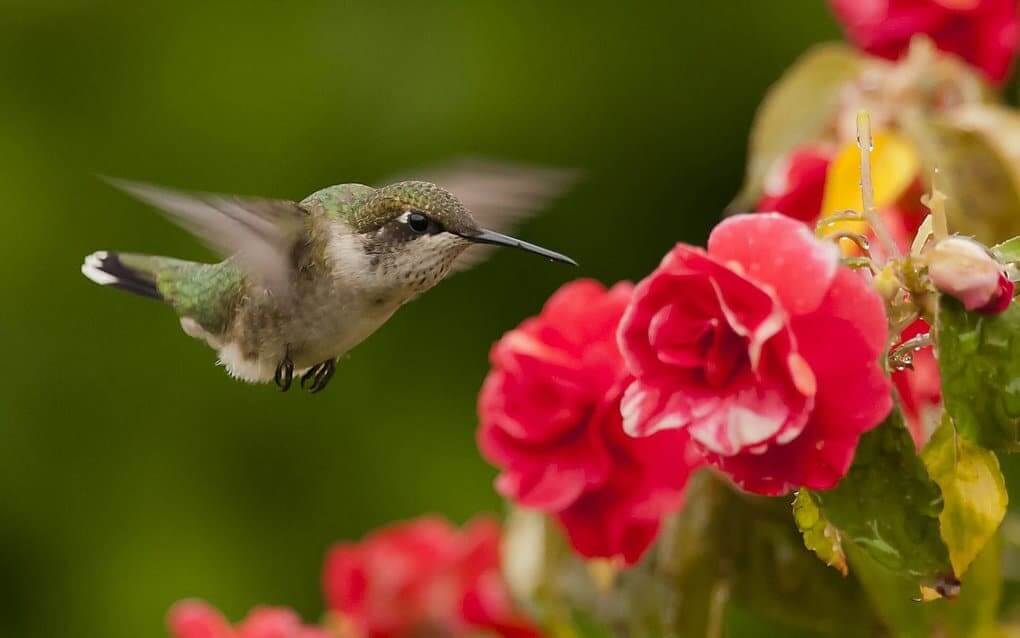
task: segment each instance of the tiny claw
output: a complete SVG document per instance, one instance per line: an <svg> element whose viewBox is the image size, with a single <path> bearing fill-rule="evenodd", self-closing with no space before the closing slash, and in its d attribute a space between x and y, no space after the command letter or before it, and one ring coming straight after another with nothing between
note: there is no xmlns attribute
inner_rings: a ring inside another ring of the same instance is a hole
<svg viewBox="0 0 1020 638"><path fill-rule="evenodd" d="M301 383L301 387L313 394L317 393L324 389L328 384L335 372L336 366L336 359L331 359L315 365L311 368L302 376ZM310 385L307 384L311 381Z"/></svg>
<svg viewBox="0 0 1020 638"><path fill-rule="evenodd" d="M274 376L274 381L278 388L283 392L287 392L290 388L293 378L293 374L294 368L288 353L281 363L277 367Z"/></svg>
<svg viewBox="0 0 1020 638"><path fill-rule="evenodd" d="M318 364L308 369L302 376L300 382L300 386L302 390L307 389L308 382L313 380L320 368L324 364Z"/></svg>

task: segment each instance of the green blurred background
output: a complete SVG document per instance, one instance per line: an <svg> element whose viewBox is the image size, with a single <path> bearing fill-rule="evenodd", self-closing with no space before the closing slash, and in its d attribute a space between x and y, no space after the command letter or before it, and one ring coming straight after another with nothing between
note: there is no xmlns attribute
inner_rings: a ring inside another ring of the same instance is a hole
<svg viewBox="0 0 1020 638"><path fill-rule="evenodd" d="M40 1L0 2L0 194L3 198L0 328L4 339L0 378L0 637L162 637L164 611L179 597L202 596L236 619L256 603L292 605L310 620L321 612L320 561L331 541L355 538L386 522L436 511L461 522L479 511L499 512L490 469L476 453L474 403L492 340L540 307L555 288L576 275L611 281L641 278L678 239L700 243L741 180L749 122L766 88L810 43L839 37L822 0L621 3L617 2L216 2ZM575 256L583 266L577 271L508 251L448 282L397 314L388 325L344 360L329 391L314 397L230 381L206 347L183 336L168 308L90 284L78 273L82 256L96 249L122 249L195 258L210 256L184 232L93 178L100 173L198 189L298 198L327 184L375 179L467 153L582 168L587 179L546 216L528 223L518 234Z"/></svg>

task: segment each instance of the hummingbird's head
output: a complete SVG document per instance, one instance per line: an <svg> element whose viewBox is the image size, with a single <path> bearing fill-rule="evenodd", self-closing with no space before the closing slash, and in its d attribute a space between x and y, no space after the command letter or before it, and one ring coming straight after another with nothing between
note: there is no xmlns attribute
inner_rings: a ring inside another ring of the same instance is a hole
<svg viewBox="0 0 1020 638"><path fill-rule="evenodd" d="M573 260L563 255L482 227L462 203L451 193L432 183L419 181L404 181L371 191L358 206L353 208L347 222L361 239L364 253L372 256L377 267L388 269L420 291L432 286L449 272L454 260L472 244L489 244L513 247L540 255L552 260L575 264Z"/></svg>

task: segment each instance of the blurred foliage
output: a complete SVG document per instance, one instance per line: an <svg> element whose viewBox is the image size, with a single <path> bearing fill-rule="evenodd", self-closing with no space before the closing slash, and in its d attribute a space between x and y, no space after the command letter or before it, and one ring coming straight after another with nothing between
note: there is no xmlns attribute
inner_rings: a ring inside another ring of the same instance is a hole
<svg viewBox="0 0 1020 638"><path fill-rule="evenodd" d="M731 206L737 212L752 208L761 196L767 176L774 163L802 144L816 142L829 127L839 104L840 93L860 70L862 57L851 47L843 44L827 43L806 52L784 75L765 97L755 117L750 139L747 172L743 187Z"/></svg>
<svg viewBox="0 0 1020 638"><path fill-rule="evenodd" d="M1020 232L1020 177L1015 160L1005 150L1018 147L1016 137L1003 130L1002 125L993 114L1001 114L1005 109L984 106L964 111L953 118L933 119L913 129L914 140L928 161L924 176L938 170L937 186L948 196L950 223L955 232L971 235L989 244L1008 238ZM1018 123L1016 115L1010 113L1009 119L1012 127Z"/></svg>
<svg viewBox="0 0 1020 638"><path fill-rule="evenodd" d="M929 638L934 635L949 638L988 638L998 635L999 628L997 619L1002 590L999 541L995 541L987 544L972 565L956 599L925 602L918 601L916 579L893 571L885 567L856 545L847 545L851 571L867 594L873 608L881 618L885 626L884 634L894 638Z"/></svg>
<svg viewBox="0 0 1020 638"><path fill-rule="evenodd" d="M1014 237L1010 239L991 247L991 251L995 257L1003 264L1013 264L1020 261L1020 237Z"/></svg>
<svg viewBox="0 0 1020 638"><path fill-rule="evenodd" d="M701 242L741 180L750 120L768 85L812 43L839 38L823 2L644 3L639 8L607 2L366 2L133 3L122 0L6 0L0 7L0 189L4 197L2 312L6 370L0 390L0 635L30 638L69 635L133 638L161 637L164 612L176 598L201 595L237 618L254 603L290 604L312 620L320 613L319 564L330 541L359 536L385 522L435 510L459 520L500 506L474 442L474 402L492 340L538 308L553 289L579 274L609 281L640 278L676 240ZM125 249L195 258L208 256L191 237L93 178L96 172L181 187L297 198L330 183L373 180L464 153L580 167L588 179L571 195L520 234L569 253L583 264L575 271L509 252L421 298L344 361L329 391L314 397L230 381L207 348L183 335L167 308L91 285L77 272L82 256L98 248ZM745 613L727 624L735 637L764 626Z"/></svg>
<svg viewBox="0 0 1020 638"><path fill-rule="evenodd" d="M855 577L842 576L804 550L802 539L790 515L790 499L758 497L739 492L713 471L704 470L690 480L684 510L666 521L656 546L637 565L624 570L600 561L583 561L570 551L556 525L538 514L514 510L506 532L514 551L508 554L510 583L516 594L526 599L551 636L566 638L597 635L585 627L599 626L632 638L754 636L874 637L882 626ZM530 576L523 574L520 565L530 565ZM544 535L535 533L543 525Z"/></svg>
<svg viewBox="0 0 1020 638"><path fill-rule="evenodd" d="M754 497L737 491L726 481L709 472L702 472L690 484L687 505L663 536L659 569L671 580L678 595L669 622L683 629L675 633L679 636L708 636L696 619L719 604L701 605L697 592L725 591L726 601L790 630L810 631L819 636L874 636L878 625L854 579L848 579L803 550L803 542L791 516L791 499Z"/></svg>

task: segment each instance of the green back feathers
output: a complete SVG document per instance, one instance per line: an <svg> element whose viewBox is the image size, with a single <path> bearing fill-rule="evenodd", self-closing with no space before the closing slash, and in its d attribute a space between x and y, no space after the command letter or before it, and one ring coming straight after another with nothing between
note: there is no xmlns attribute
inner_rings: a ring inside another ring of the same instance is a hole
<svg viewBox="0 0 1020 638"><path fill-rule="evenodd" d="M243 270L229 260L214 264L202 264L190 262L178 262L166 265L157 275L157 287L179 315L190 317L196 321L205 329L214 333L222 332L231 318L246 284L246 276Z"/></svg>
<svg viewBox="0 0 1020 638"><path fill-rule="evenodd" d="M221 333L232 317L238 298L242 294L246 279L243 270L229 260L214 264L199 263L165 257L128 254L120 254L119 259L127 268L144 275L153 282L162 298L173 307L180 316L192 318L205 329L213 333Z"/></svg>

